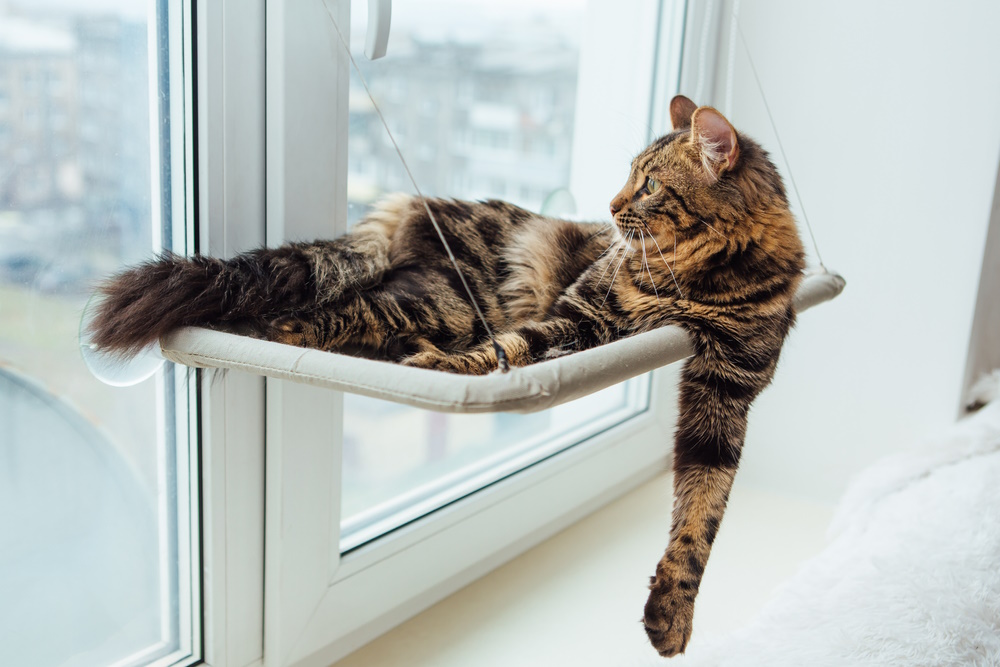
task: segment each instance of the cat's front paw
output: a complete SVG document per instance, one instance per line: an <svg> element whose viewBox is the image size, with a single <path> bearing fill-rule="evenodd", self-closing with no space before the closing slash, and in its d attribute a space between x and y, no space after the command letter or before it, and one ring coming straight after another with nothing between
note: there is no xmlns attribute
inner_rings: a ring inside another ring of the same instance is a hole
<svg viewBox="0 0 1000 667"><path fill-rule="evenodd" d="M643 624L650 642L661 656L668 657L684 652L691 635L693 614L693 598L688 591L684 591L669 577L655 577L651 583L649 596L644 611Z"/></svg>

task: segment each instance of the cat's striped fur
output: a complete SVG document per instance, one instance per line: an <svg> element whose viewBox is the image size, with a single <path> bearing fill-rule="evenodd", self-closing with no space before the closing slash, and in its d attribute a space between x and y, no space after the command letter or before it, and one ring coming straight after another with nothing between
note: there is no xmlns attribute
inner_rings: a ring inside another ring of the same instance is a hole
<svg viewBox="0 0 1000 667"><path fill-rule="evenodd" d="M572 223L540 216L504 202L425 201L442 228L476 297L512 366L594 346L667 324L679 324L692 333L696 352L685 364L680 390L680 415L674 447L675 501L669 545L653 576L643 619L652 643L663 656L683 651L690 635L694 601L739 461L750 404L772 378L782 344L794 318L792 299L803 269L803 251L779 175L763 149L735 131L720 113L679 96L670 103L675 131L655 141L634 160L628 182L610 204L616 226ZM245 323L261 335L280 342L398 360L411 365L463 373L485 373L497 368L497 356L428 218L424 201L399 195L386 201L342 239L257 250L231 259L165 257L121 273L103 286L104 299L93 326L93 341L106 350L132 354L176 326Z"/></svg>

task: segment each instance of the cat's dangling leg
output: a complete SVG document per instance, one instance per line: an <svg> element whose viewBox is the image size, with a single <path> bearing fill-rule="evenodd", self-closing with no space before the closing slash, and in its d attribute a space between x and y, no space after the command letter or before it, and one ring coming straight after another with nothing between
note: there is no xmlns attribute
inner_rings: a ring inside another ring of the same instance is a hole
<svg viewBox="0 0 1000 667"><path fill-rule="evenodd" d="M671 656L684 651L691 634L695 600L716 534L723 515L736 471L736 466L706 465L691 458L687 453L674 451L674 494L675 498L670 543L650 582L650 592L644 610L643 622L650 641L662 656Z"/></svg>
<svg viewBox="0 0 1000 667"><path fill-rule="evenodd" d="M743 447L749 407L756 395L770 381L777 359L777 351L761 355L757 365L749 363L734 365L731 361L740 354L694 332L696 354L686 362L680 385L679 419L673 452L674 504L669 544L652 577L643 620L650 641L662 656L670 656L684 651L691 634L695 600L706 564L727 504Z"/></svg>

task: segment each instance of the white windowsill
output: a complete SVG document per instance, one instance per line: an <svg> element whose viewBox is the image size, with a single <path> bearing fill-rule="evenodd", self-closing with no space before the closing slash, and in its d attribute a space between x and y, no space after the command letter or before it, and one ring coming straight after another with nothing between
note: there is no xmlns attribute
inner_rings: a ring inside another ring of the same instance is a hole
<svg viewBox="0 0 1000 667"><path fill-rule="evenodd" d="M339 662L337 667L517 667L654 665L663 662L648 645L640 621L648 577L666 544L670 511L670 475L661 475L431 608ZM693 643L743 625L761 605L776 585L792 574L799 564L822 549L833 507L743 486L737 484L706 571L696 608Z"/></svg>

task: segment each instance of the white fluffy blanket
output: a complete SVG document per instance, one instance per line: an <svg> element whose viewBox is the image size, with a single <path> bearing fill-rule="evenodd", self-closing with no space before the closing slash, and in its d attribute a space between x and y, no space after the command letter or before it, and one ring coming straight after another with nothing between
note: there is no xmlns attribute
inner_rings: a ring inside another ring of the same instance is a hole
<svg viewBox="0 0 1000 667"><path fill-rule="evenodd" d="M1000 666L1000 400L995 400L920 449L887 459L863 472L846 494L831 527L829 546L782 585L747 627L707 644L691 646L687 655L661 663L670 667L717 666L819 667L870 666Z"/></svg>

